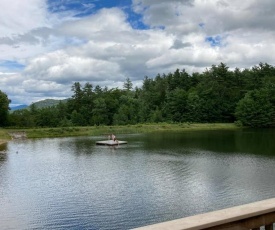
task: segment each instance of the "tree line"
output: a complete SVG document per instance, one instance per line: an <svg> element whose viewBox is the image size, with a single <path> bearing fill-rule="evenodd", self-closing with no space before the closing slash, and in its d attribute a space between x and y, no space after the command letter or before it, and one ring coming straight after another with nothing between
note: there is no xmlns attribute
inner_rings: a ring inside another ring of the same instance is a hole
<svg viewBox="0 0 275 230"><path fill-rule="evenodd" d="M88 82L83 85L76 81L72 86L72 96L65 102L61 102L56 106L38 109L33 103L29 109L18 110L11 113L3 112L7 109L6 105L9 101L5 93L0 91L1 125L20 127L53 127L76 126L107 125L123 125L152 122L171 122L175 123L186 122L212 123L219 122L235 122L240 125L255 127L270 127L275 125L275 67L266 63L261 63L249 69L238 69L230 70L226 64L222 63L218 65L213 65L202 73L195 72L189 75L185 70L177 70L173 73L158 75L154 78L145 77L142 86L134 88L129 78L124 82L123 89L94 86Z"/></svg>

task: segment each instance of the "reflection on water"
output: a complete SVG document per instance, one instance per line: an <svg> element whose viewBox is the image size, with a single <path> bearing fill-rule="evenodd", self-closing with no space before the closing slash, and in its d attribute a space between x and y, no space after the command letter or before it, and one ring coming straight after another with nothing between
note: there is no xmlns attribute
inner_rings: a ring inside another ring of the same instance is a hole
<svg viewBox="0 0 275 230"><path fill-rule="evenodd" d="M0 229L126 229L187 216L269 198L275 197L275 171L273 167L275 160L274 130L246 130L244 131L210 131L181 133L177 132L167 132L144 135L121 135L117 138L128 141L128 145L124 145L116 147L96 146L95 141L101 137L46 139L9 142L6 147L7 154L0 160Z"/></svg>

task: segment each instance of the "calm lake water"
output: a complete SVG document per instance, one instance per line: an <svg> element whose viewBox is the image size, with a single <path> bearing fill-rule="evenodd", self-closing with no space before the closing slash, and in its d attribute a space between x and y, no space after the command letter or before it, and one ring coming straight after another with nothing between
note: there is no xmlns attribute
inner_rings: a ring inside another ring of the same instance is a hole
<svg viewBox="0 0 275 230"><path fill-rule="evenodd" d="M171 132L167 132L152 134L118 135L118 139L128 141L128 145L116 147L95 146L95 142L103 137L60 138L19 141L11 141L5 146L0 146L1 150L6 149L6 155L0 155L0 229L128 229L224 208L275 197L275 129L265 130Z"/></svg>

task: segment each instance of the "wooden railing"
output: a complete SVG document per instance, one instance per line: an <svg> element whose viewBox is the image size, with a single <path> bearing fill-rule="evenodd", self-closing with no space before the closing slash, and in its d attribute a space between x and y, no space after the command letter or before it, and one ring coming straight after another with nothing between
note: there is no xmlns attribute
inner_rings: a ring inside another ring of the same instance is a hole
<svg viewBox="0 0 275 230"><path fill-rule="evenodd" d="M258 229L273 230L273 223L275 223L275 198L270 199L248 204L225 209L193 216L175 220L164 222L135 229L138 230L195 230L199 229L216 230L246 230L250 229L254 230Z"/></svg>

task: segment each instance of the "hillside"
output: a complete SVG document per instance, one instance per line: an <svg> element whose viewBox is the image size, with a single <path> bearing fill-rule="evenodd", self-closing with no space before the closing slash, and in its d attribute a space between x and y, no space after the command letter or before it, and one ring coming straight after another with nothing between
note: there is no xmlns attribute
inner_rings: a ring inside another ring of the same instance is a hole
<svg viewBox="0 0 275 230"><path fill-rule="evenodd" d="M46 99L45 100L39 101L31 104L31 105L35 105L37 109L38 108L42 108L49 107L57 105L61 102L64 102L68 99L62 100ZM29 105L28 109L30 107Z"/></svg>
<svg viewBox="0 0 275 230"><path fill-rule="evenodd" d="M21 105L17 106L11 107L11 111L19 110L24 109L28 107L28 105Z"/></svg>
<svg viewBox="0 0 275 230"><path fill-rule="evenodd" d="M30 106L35 104L36 108L44 108L53 106L57 105L61 102L65 102L69 99L60 100L50 99L46 99L44 100L33 103L30 105L29 106L27 105L21 105L13 107L11 107L11 112L18 110L26 109L30 109Z"/></svg>

